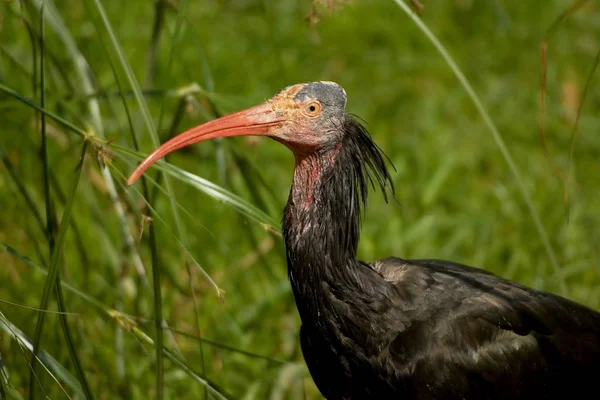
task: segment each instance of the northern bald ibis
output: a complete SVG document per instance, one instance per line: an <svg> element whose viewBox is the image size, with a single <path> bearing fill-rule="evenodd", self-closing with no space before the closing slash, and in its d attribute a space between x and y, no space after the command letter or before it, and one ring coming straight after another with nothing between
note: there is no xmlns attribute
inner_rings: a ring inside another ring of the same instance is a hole
<svg viewBox="0 0 600 400"><path fill-rule="evenodd" d="M392 181L386 166L385 157L361 124L345 112L346 94L342 87L333 82L314 82L287 87L264 104L217 119L184 132L158 148L140 164L127 181L132 185L149 166L167 154L185 146L214 138L249 135L268 136L285 145L293 152L296 161L293 182L283 217L283 233L290 281L302 324L300 338L303 355L317 387L327 399L485 399L600 398L595 379L600 379L600 313L558 296L531 289L482 270L447 261L428 259L412 260L388 258L369 263L356 259L362 211L367 202L368 186L375 182L384 193L393 193Z"/></svg>

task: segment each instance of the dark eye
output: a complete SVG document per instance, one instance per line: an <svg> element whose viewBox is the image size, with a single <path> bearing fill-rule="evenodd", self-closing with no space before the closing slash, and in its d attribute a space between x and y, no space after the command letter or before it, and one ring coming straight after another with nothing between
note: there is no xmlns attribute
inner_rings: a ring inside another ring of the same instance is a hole
<svg viewBox="0 0 600 400"><path fill-rule="evenodd" d="M310 116L315 116L319 114L321 110L321 106L319 102L315 101L312 101L306 105L305 110L306 114Z"/></svg>

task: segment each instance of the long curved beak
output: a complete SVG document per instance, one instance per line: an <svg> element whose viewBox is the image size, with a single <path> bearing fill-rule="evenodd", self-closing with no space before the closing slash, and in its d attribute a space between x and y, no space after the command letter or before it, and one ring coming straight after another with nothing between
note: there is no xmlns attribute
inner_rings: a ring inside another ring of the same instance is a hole
<svg viewBox="0 0 600 400"><path fill-rule="evenodd" d="M283 119L277 118L276 114L269 103L264 104L231 114L209 122L186 131L171 139L158 148L140 163L128 179L127 184L131 185L136 182L143 173L153 164L161 158L183 147L196 143L208 140L222 137L245 136L272 136L277 127L281 125Z"/></svg>

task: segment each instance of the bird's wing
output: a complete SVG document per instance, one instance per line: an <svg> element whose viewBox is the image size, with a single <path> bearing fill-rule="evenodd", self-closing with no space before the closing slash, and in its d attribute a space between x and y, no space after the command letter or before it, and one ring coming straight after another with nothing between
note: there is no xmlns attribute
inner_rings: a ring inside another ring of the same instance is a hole
<svg viewBox="0 0 600 400"><path fill-rule="evenodd" d="M406 260L391 258L370 265L397 289L399 301L398 313L402 315L397 335L389 345L390 356L395 366L402 365L405 371L429 370L437 380L436 366L443 364L448 367L447 379L457 382L462 378L469 382L489 382L485 376L503 376L509 381L526 370L534 377L539 371L555 370L557 374L579 374L600 369L600 313L555 295L530 289L479 269L439 260ZM495 386L505 382L495 381Z"/></svg>
<svg viewBox="0 0 600 400"><path fill-rule="evenodd" d="M470 317L484 320L504 329L509 330L521 335L533 332L547 335L560 331L578 333L590 331L600 334L600 313L562 297L533 289L499 277L487 271L447 261L435 260L407 260L396 258L389 258L372 263L372 268L381 274L385 280L395 285L411 301L417 302L429 299L428 309L448 312L448 316L457 319Z"/></svg>

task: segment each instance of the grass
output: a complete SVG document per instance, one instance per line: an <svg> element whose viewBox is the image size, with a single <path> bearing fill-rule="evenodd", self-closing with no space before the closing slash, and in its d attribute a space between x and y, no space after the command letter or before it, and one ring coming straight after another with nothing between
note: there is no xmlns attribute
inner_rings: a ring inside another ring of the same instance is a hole
<svg viewBox="0 0 600 400"><path fill-rule="evenodd" d="M504 2L424 2L421 28L394 1L368 2L253 1L197 2L86 0L66 8L49 1L33 0L0 3L0 99L0 210L0 351L0 398L161 398L310 399L319 397L304 365L297 336L299 323L288 281L278 222L287 197L293 166L291 155L277 143L253 138L216 141L178 152L152 169L141 186L125 187L125 178L144 155L172 135L214 117L261 102L291 83L322 79L338 81L349 93L348 110L367 121L370 132L394 163L398 203L387 204L374 192L361 235L360 256L367 261L387 256L443 258L481 267L536 288L560 294L599 310L600 304L600 210L597 206L600 103L595 76L600 47L597 5L593 2L560 0L514 6ZM544 124L540 125L540 93L544 94ZM431 44L431 38L440 42L446 54ZM547 80L540 86L540 67Z"/></svg>

